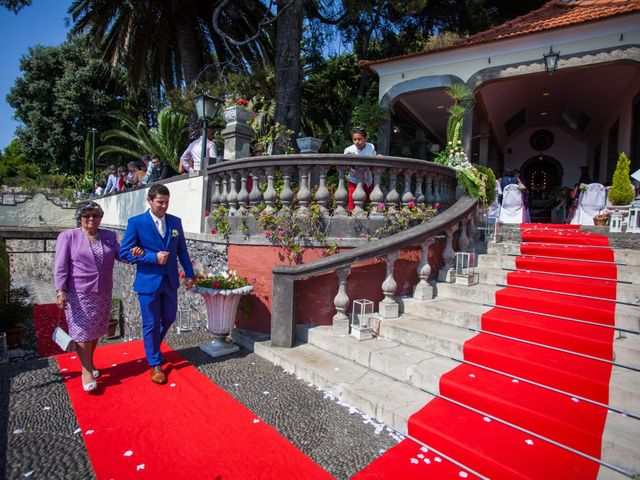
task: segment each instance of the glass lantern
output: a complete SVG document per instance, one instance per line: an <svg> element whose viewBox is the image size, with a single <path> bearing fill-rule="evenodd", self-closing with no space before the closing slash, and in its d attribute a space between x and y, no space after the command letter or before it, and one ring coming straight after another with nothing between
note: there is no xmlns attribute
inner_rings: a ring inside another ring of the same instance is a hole
<svg viewBox="0 0 640 480"><path fill-rule="evenodd" d="M622 233L623 214L619 210L615 210L611 215L610 220L610 225L609 231L613 233Z"/></svg>
<svg viewBox="0 0 640 480"><path fill-rule="evenodd" d="M194 328L191 309L179 309L177 313L176 326L176 330L178 334L185 332L191 332Z"/></svg>
<svg viewBox="0 0 640 480"><path fill-rule="evenodd" d="M495 242L497 237L498 227L499 223L497 217L492 216L488 216L486 220L485 234L485 238L487 242Z"/></svg>
<svg viewBox="0 0 640 480"><path fill-rule="evenodd" d="M640 199L636 199L631 205L629 209L627 224L627 232L632 233L640 233Z"/></svg>
<svg viewBox="0 0 640 480"><path fill-rule="evenodd" d="M369 323L370 319L374 312L374 302L367 299L358 299L353 301L352 306L351 325L352 329L351 334L359 340L363 340L373 338L373 331Z"/></svg>
<svg viewBox="0 0 640 480"><path fill-rule="evenodd" d="M470 252L456 252L455 265L455 283L463 284L468 286L477 283L477 275L475 272L475 254Z"/></svg>

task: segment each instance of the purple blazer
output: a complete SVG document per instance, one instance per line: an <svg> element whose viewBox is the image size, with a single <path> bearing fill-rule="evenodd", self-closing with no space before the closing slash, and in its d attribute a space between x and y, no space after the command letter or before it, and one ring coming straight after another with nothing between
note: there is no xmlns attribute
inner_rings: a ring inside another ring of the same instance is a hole
<svg viewBox="0 0 640 480"><path fill-rule="evenodd" d="M94 292L111 293L113 288L113 270L115 258L119 260L119 245L115 233L109 230L99 229L103 250L103 257L102 270L98 271L94 256L88 237L79 228L62 231L57 238L55 253L54 276L56 290L61 289L70 292Z"/></svg>

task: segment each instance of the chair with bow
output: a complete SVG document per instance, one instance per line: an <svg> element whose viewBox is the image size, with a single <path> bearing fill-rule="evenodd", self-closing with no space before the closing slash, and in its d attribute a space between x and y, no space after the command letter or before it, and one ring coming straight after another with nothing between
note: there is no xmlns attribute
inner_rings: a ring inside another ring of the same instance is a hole
<svg viewBox="0 0 640 480"><path fill-rule="evenodd" d="M504 223L519 224L523 222L525 214L525 211L522 194L517 184L510 184L505 187L503 191L502 202L499 218L500 223Z"/></svg>
<svg viewBox="0 0 640 480"><path fill-rule="evenodd" d="M570 223L576 225L594 225L594 217L602 211L606 205L607 193L605 187L599 183L590 183L583 192L580 193L578 200L578 204Z"/></svg>

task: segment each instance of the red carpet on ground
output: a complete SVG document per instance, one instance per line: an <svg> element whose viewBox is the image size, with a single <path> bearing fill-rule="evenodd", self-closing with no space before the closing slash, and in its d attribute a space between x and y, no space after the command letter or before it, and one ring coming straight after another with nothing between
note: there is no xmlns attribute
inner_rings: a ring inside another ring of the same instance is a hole
<svg viewBox="0 0 640 480"><path fill-rule="evenodd" d="M581 397L608 404L611 364L600 360L613 360L613 330L598 325L613 326L615 321L616 267L606 237L579 231L578 226L558 225L548 226L527 224L521 227L522 237L521 256L516 259L516 271L507 275L507 287L496 292L496 306L483 315L481 322L483 332L464 343L464 360L508 374L495 373L474 365L462 364L440 378L440 398L435 398L410 418L408 429L410 435L484 476L494 479L596 479L600 464L496 420L509 422L538 435L563 444L595 458L599 458L607 409L577 398ZM419 464L408 463L417 447L411 440L405 440L356 475L356 479L385 479L418 478L430 479L472 477L470 472L457 475L453 472L427 471L411 476ZM568 395L537 386L525 380L559 389ZM478 413L451 402L448 398L483 412ZM598 277L603 280L579 278L580 276ZM594 324L571 321L566 318L586 321ZM574 295L586 295L597 298L578 297Z"/></svg>
<svg viewBox="0 0 640 480"><path fill-rule="evenodd" d="M192 365L164 344L162 348L166 363L163 369L168 372L168 384L162 385L152 384L141 341L100 346L96 351L95 365L101 372L96 393L88 394L82 390L79 361L75 353L61 355L57 358L97 479L193 479L200 478L227 480L260 479L328 479L333 478L272 428L202 374Z"/></svg>
<svg viewBox="0 0 640 480"><path fill-rule="evenodd" d="M53 330L58 326L59 320L61 327L68 331L66 319L64 312L59 309L56 304L36 304L33 311L34 323L34 327L38 350L39 357L46 357L63 353L61 349L53 342L52 337Z"/></svg>

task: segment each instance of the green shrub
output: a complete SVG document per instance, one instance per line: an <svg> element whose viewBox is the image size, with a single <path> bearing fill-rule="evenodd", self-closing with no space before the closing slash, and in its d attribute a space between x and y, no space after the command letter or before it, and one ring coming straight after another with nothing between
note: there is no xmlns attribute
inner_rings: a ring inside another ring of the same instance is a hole
<svg viewBox="0 0 640 480"><path fill-rule="evenodd" d="M6 301L0 305L0 331L13 327L32 317L32 313L33 305L30 299L28 290L25 286L18 288L11 288L7 291L2 293L6 295Z"/></svg>
<svg viewBox="0 0 640 480"><path fill-rule="evenodd" d="M617 164L613 177L612 185L609 192L608 198L612 205L626 205L631 203L635 196L634 189L630 177L630 160L624 152L620 152Z"/></svg>

